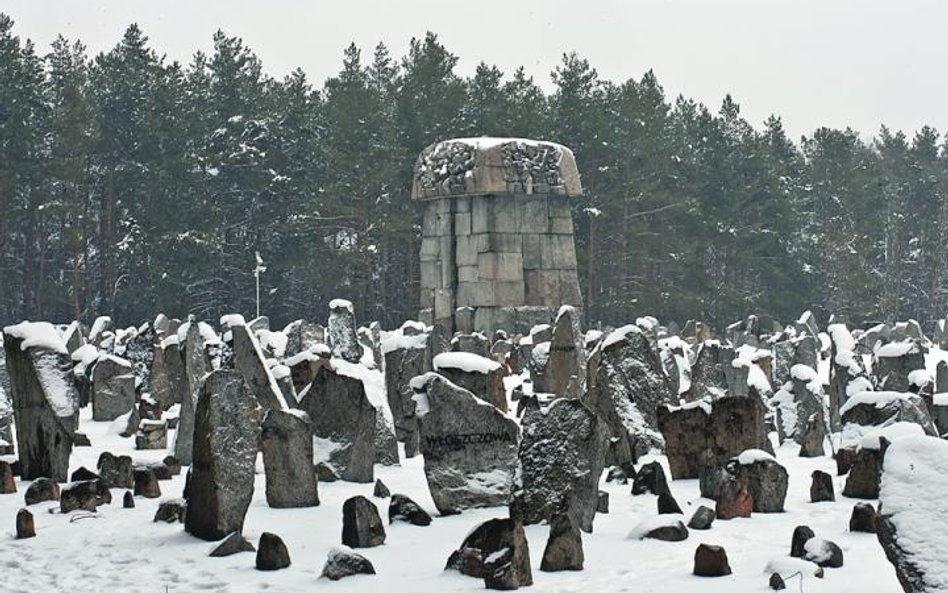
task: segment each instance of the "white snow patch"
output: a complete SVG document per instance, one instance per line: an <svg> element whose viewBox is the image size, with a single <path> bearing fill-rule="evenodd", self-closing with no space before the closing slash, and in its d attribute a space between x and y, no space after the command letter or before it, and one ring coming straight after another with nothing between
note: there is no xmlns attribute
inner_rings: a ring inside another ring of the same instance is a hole
<svg viewBox="0 0 948 593"><path fill-rule="evenodd" d="M6 335L22 340L21 350L25 351L29 348L34 347L63 354L68 354L65 343L57 329L50 322L33 322L25 321L18 324L5 327L3 331Z"/></svg>
<svg viewBox="0 0 948 593"><path fill-rule="evenodd" d="M855 394L851 396L840 409L840 415L843 415L857 405L864 404L868 404L875 405L876 408L881 408L895 401L903 401L908 402L918 398L915 394L905 392L883 391L871 392L873 391L863 391Z"/></svg>
<svg viewBox="0 0 948 593"><path fill-rule="evenodd" d="M501 368L501 365L497 362L488 358L473 353L463 352L445 352L435 356L432 361L434 370L447 369L456 369L464 372L471 373L489 374Z"/></svg>
<svg viewBox="0 0 948 593"><path fill-rule="evenodd" d="M772 455L760 449L749 449L744 451L737 456L738 463L741 465L751 465L760 461L776 461L776 458Z"/></svg>

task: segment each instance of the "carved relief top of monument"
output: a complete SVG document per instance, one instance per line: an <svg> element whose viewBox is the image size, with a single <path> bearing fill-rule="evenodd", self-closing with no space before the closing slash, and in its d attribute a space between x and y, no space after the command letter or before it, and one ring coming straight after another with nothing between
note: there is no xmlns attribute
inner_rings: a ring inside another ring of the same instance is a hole
<svg viewBox="0 0 948 593"><path fill-rule="evenodd" d="M582 192L581 181L573 153L570 149L556 143L524 139L483 137L445 140L434 144L423 150L415 164L411 200L424 200L484 194L581 196Z"/></svg>

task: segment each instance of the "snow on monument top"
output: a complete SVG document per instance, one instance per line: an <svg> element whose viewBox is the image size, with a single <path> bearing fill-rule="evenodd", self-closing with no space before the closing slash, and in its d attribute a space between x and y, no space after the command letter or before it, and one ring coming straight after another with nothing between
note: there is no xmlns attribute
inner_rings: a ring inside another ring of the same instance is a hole
<svg viewBox="0 0 948 593"><path fill-rule="evenodd" d="M570 197L582 195L582 187L574 156L570 149L555 143L527 139L482 137L451 139L436 143L424 149L417 159L414 171L412 193L412 200L425 200L473 195L553 195Z"/></svg>

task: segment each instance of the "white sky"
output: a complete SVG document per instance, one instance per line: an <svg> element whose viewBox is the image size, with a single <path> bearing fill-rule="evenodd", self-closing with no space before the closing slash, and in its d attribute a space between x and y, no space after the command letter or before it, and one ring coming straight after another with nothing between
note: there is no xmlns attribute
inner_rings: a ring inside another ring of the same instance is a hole
<svg viewBox="0 0 948 593"><path fill-rule="evenodd" d="M299 0L0 0L0 10L14 17L16 34L33 39L44 52L57 33L84 41L93 54L114 46L129 23L136 21L150 38L153 48L185 63L197 48L209 50L215 29L240 37L258 54L269 74L280 77L299 65L317 86L340 69L342 50L354 40L368 59L375 44L383 40L396 57L405 54L410 39L434 30L448 49L460 58L458 73L469 76L482 59L509 73L522 64L544 88L550 89L549 74L565 52L575 50L590 61L603 78L620 81L654 68L669 97L682 93L717 109L724 94L731 91L748 119L757 126L772 112L781 116L793 136L810 133L819 126L852 127L869 136L883 123L910 134L924 124L948 130L948 39L948 1L936 0L352 0L343 1Z"/></svg>

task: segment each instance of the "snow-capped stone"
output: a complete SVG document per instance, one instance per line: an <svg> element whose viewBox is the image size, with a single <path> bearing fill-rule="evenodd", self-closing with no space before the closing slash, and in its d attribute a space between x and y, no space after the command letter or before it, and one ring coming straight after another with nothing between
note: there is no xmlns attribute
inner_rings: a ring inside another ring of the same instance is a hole
<svg viewBox="0 0 948 593"><path fill-rule="evenodd" d="M424 456L425 475L435 504L441 514L450 514L469 508L506 504L517 461L517 450L519 431L517 424L494 407L435 373L429 373L414 379L411 383L416 395L416 412L419 422L421 451Z"/></svg>
<svg viewBox="0 0 948 593"><path fill-rule="evenodd" d="M319 504L317 488L317 479L313 462L313 436L311 420L306 412L272 409L267 411L262 423L261 446L266 477L266 492L267 504L273 508L294 508L315 506Z"/></svg>

